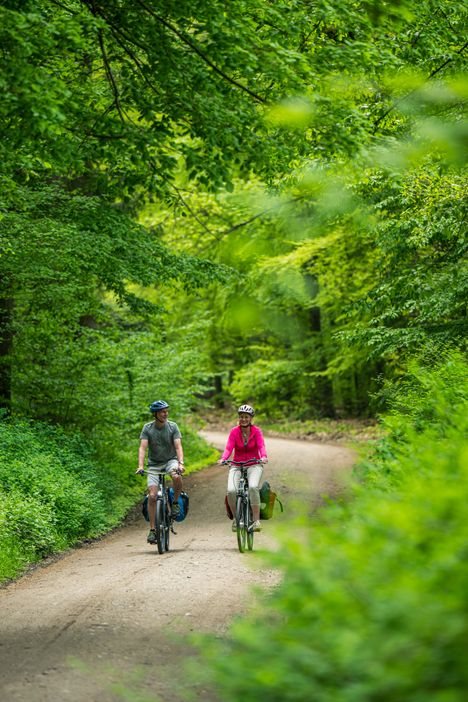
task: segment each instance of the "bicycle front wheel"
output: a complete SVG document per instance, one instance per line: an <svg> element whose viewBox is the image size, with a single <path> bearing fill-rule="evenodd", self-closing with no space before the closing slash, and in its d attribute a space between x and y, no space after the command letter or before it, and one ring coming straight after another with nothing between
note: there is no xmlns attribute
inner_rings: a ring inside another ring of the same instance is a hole
<svg viewBox="0 0 468 702"><path fill-rule="evenodd" d="M165 546L166 542L165 537L166 527L166 523L164 512L164 507L162 499L157 499L156 506L155 523L156 537L156 541L159 554L163 554L165 550Z"/></svg>
<svg viewBox="0 0 468 702"><path fill-rule="evenodd" d="M239 496L236 503L236 521L237 541L239 550L242 554L245 550L246 545L247 527L244 517L245 510L244 506L244 502L243 497Z"/></svg>
<svg viewBox="0 0 468 702"><path fill-rule="evenodd" d="M248 550L253 550L254 534L252 527L253 525L253 520L252 509L250 505L250 501L248 499L245 504L245 519L244 521L246 530L247 538L247 542Z"/></svg>

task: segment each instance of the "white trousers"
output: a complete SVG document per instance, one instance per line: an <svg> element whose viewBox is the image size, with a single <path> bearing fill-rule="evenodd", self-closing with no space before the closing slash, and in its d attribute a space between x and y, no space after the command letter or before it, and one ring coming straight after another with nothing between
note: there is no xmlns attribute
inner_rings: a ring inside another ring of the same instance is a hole
<svg viewBox="0 0 468 702"><path fill-rule="evenodd" d="M260 505L259 487L263 472L263 466L260 464L255 464L248 467L247 471L249 486L249 495L251 505L256 506ZM231 466L229 470L227 490L228 501L234 515L235 514L236 508L236 494L240 476L240 469L235 466Z"/></svg>

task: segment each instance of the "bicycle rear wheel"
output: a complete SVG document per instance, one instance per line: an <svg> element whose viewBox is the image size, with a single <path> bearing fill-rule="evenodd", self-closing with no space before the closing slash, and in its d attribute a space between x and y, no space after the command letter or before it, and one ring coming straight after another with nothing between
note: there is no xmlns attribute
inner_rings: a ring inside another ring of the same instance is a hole
<svg viewBox="0 0 468 702"><path fill-rule="evenodd" d="M167 496L166 508L165 523L165 551L169 551L171 525L170 504Z"/></svg>
<svg viewBox="0 0 468 702"><path fill-rule="evenodd" d="M165 518L162 499L157 499L156 506L155 523L156 537L156 541L159 554L164 553L165 549L165 535L166 529Z"/></svg>
<svg viewBox="0 0 468 702"><path fill-rule="evenodd" d="M253 529L252 531L253 519L252 510L250 505L250 501L246 501L245 506L245 517L246 517L244 521L246 529L248 550L253 550L254 534Z"/></svg>
<svg viewBox="0 0 468 702"><path fill-rule="evenodd" d="M243 497L239 496L236 503L236 516L237 538L238 547L240 552L243 553L245 550L246 544L247 528L245 523L244 514L244 502Z"/></svg>

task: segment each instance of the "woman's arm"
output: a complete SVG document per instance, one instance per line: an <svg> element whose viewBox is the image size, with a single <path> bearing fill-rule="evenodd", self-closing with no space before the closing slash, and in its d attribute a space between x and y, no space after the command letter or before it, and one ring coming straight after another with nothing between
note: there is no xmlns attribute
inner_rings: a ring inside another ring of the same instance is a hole
<svg viewBox="0 0 468 702"><path fill-rule="evenodd" d="M257 446L259 454L260 459L263 460L268 460L266 450L265 444L262 432L258 427L256 427L257 433Z"/></svg>
<svg viewBox="0 0 468 702"><path fill-rule="evenodd" d="M222 455L220 460L223 461L227 460L230 456L235 446L235 434L236 428L233 428L230 433L227 441L225 449Z"/></svg>

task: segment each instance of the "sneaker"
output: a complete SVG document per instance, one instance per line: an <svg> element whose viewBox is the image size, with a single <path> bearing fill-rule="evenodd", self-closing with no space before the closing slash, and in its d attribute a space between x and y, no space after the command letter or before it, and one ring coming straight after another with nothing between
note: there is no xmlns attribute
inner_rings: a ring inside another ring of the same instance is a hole
<svg viewBox="0 0 468 702"><path fill-rule="evenodd" d="M257 532L261 531L261 524L260 520L255 520L257 521L254 521L251 528L253 529L251 530Z"/></svg>
<svg viewBox="0 0 468 702"><path fill-rule="evenodd" d="M232 522L232 526L231 528L233 532L236 532L237 530L237 526L236 521L234 518Z"/></svg>
<svg viewBox="0 0 468 702"><path fill-rule="evenodd" d="M173 502L171 508L171 515L174 516L174 517L179 515L181 510L180 509L180 505L177 503L179 502Z"/></svg>
<svg viewBox="0 0 468 702"><path fill-rule="evenodd" d="M148 543L152 544L156 543L156 533L154 529L151 529L148 534L147 541Z"/></svg>

